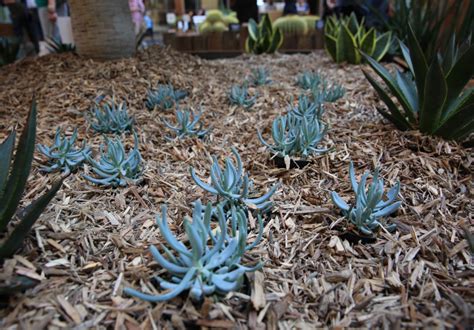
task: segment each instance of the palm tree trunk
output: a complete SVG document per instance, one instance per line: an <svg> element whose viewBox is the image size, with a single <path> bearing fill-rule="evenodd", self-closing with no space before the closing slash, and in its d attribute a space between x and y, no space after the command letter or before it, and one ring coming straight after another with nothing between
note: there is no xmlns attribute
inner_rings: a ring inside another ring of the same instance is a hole
<svg viewBox="0 0 474 330"><path fill-rule="evenodd" d="M97 59L114 59L133 56L135 49L135 40L134 27L132 22L131 15L127 0L70 0L69 3L71 11L71 23L78 54Z"/></svg>

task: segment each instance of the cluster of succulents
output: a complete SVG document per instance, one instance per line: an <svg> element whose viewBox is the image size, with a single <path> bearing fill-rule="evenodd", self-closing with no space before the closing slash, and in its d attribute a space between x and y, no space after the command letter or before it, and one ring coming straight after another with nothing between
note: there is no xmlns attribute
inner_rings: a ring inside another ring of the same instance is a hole
<svg viewBox="0 0 474 330"><path fill-rule="evenodd" d="M250 108L255 104L256 100L256 95L252 96L249 95L248 86L245 84L241 86L239 85L234 85L232 86L230 91L228 97L230 104L240 106L246 109Z"/></svg>
<svg viewBox="0 0 474 330"><path fill-rule="evenodd" d="M50 147L40 144L38 146L39 151L48 158L48 166L41 167L44 172L52 172L61 170L63 173L68 174L83 164L87 157L89 157L91 153L90 147L86 145L84 140L81 147L75 147L77 136L77 129L75 129L71 137L69 138L62 134L60 128L58 128L55 135L53 145Z"/></svg>
<svg viewBox="0 0 474 330"><path fill-rule="evenodd" d="M309 29L308 24L304 18L300 16L296 15L288 15L277 18L274 23L274 27L281 30L282 33L287 34L291 34L304 35L308 33Z"/></svg>
<svg viewBox="0 0 474 330"><path fill-rule="evenodd" d="M311 90L314 100L318 102L323 103L327 102L332 103L343 97L345 94L345 88L337 83L330 85L325 81L318 87L320 88L315 88Z"/></svg>
<svg viewBox="0 0 474 330"><path fill-rule="evenodd" d="M148 110L160 109L161 110L169 110L173 108L176 104L188 94L184 91L180 90L175 90L171 84L167 85L160 84L154 89L148 90L146 99L145 104Z"/></svg>
<svg viewBox="0 0 474 330"><path fill-rule="evenodd" d="M319 85L323 82L324 78L319 73L311 71L305 71L297 76L296 82L299 87L305 90L312 90L319 87Z"/></svg>
<svg viewBox="0 0 474 330"><path fill-rule="evenodd" d="M184 218L184 227L189 243L189 248L173 235L168 226L166 205L162 207L162 214L156 217L156 222L164 239L170 248L162 245L164 255L154 246L150 246L151 253L157 263L170 274L169 281L157 276L156 278L161 288L169 291L160 295L154 295L140 292L130 288L125 288L124 293L151 302L165 301L173 298L189 289L189 296L194 300L200 301L205 296L216 294L224 294L237 289L242 284L244 272L252 272L261 268L261 262L249 267L242 264L242 258L245 252L260 241L261 233L251 246L247 246L247 215L242 212L238 213L234 207L230 216L234 228L229 232L227 222L228 216L221 205L214 209L209 202L204 210L199 200L194 203L192 222L188 218ZM218 230L213 230L211 223L214 218L218 220ZM260 223L261 232L264 224Z"/></svg>
<svg viewBox="0 0 474 330"><path fill-rule="evenodd" d="M312 117L302 116L297 116L291 112L285 115L277 117L273 122L272 127L271 134L273 141L273 145L265 141L260 131L257 131L259 140L265 146L274 154L280 157L305 158L314 154L318 155L326 152L330 149L319 148L319 144L321 143L327 132L327 125L320 121L317 116Z"/></svg>
<svg viewBox="0 0 474 330"><path fill-rule="evenodd" d="M298 102L297 106L290 104L288 107L288 112L299 118L305 117L309 119L315 118L315 117L320 119L324 113L324 106L322 102L316 101L311 100L311 98L303 94L298 97ZM313 98L317 100L319 99Z"/></svg>
<svg viewBox="0 0 474 330"><path fill-rule="evenodd" d="M202 124L200 120L202 114L201 110L198 114L191 111L183 110L176 110L175 114L176 118L176 125L174 126L170 123L164 119L163 120L164 124L175 133L175 137L164 137L170 141L176 139L181 139L187 137L191 137L195 136L201 138L205 136L209 131L209 129L202 129Z"/></svg>
<svg viewBox="0 0 474 330"><path fill-rule="evenodd" d="M111 133L118 134L132 130L134 122L134 118L128 114L126 102L117 103L114 96L111 100L102 102L96 102L95 106L91 109L89 119L90 125L93 130L99 133Z"/></svg>
<svg viewBox="0 0 474 330"><path fill-rule="evenodd" d="M100 149L100 155L98 161L89 156L87 158L88 162L91 164L92 170L97 177L93 177L88 175L82 175L85 179L93 183L100 185L116 187L119 186L126 186L132 183L136 184L141 180L142 168L141 163L142 159L138 147L138 139L136 134L134 134L134 147L127 153L123 144L120 139L110 139L106 137L105 138L107 145L101 144Z"/></svg>
<svg viewBox="0 0 474 330"><path fill-rule="evenodd" d="M274 185L267 193L259 197L252 197L253 193L253 184L246 173L244 174L242 161L240 156L236 149L232 147L232 152L236 159L235 166L230 158L226 158L224 170L220 167L217 158L213 156L213 163L210 170L211 183L209 184L200 179L197 175L194 168L190 168L191 175L196 184L204 190L218 197L218 199L227 209L232 206L245 207L250 206L259 210L265 210L271 207L271 203L270 199L278 187L278 185Z"/></svg>
<svg viewBox="0 0 474 330"><path fill-rule="evenodd" d="M379 176L379 170L377 167L372 177L372 181L367 187L367 180L370 174L369 172L364 173L359 183L357 182L353 163L351 161L349 172L352 188L355 194L355 202L353 206L349 206L336 192L331 192L331 198L334 204L339 207L350 224L354 225L362 234L371 235L382 226L387 230L392 231L396 228L396 224L384 225L381 222L383 218L397 211L401 204L401 202L397 200L400 188L400 184L398 181L386 194L386 199L384 199L384 181Z"/></svg>
<svg viewBox="0 0 474 330"><path fill-rule="evenodd" d="M250 83L255 86L261 86L270 84L272 82L270 78L269 79L270 73L270 72L266 67L262 66L258 66L257 68L253 69L249 78Z"/></svg>
<svg viewBox="0 0 474 330"><path fill-rule="evenodd" d="M239 24L239 21L237 17L236 12L230 12L226 14L222 11L215 9L207 11L205 21L199 25L199 32L203 34L214 32L222 32L228 30L228 26L231 24Z"/></svg>

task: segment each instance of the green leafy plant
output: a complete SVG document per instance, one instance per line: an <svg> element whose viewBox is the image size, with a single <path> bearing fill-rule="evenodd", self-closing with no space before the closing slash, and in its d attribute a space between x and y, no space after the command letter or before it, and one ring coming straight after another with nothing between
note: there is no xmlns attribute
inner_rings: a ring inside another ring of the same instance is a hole
<svg viewBox="0 0 474 330"><path fill-rule="evenodd" d="M12 162L16 136L15 129L0 145L0 232L5 239L0 243L0 260L6 258L10 257L18 250L34 224L54 196L60 188L62 184L62 180L55 182L49 190L30 204L16 217L15 213L18 208L25 189L27 179L29 175L35 146L36 128L36 118L37 110L35 101L34 100L24 128L20 137L14 160ZM13 230L8 234L8 225L16 218L18 218Z"/></svg>
<svg viewBox="0 0 474 330"><path fill-rule="evenodd" d="M308 25L305 19L297 15L286 15L288 16L283 16L276 19L273 25L275 29L280 29L283 34L292 34L305 35L309 32Z"/></svg>
<svg viewBox="0 0 474 330"><path fill-rule="evenodd" d="M268 14L264 14L259 24L257 24L254 19L251 18L248 23L248 29L249 35L245 43L245 49L247 53L261 54L264 53L273 53L277 51L281 46L283 42L283 35L279 29L274 28Z"/></svg>
<svg viewBox="0 0 474 330"><path fill-rule="evenodd" d="M209 129L202 129L202 123L198 121L201 119L202 112L197 113L197 114L190 111L183 110L185 111L176 110L175 114L177 124L174 126L170 123L164 119L163 120L164 124L176 134L175 138L167 137L164 138L168 140L181 139L187 137L198 136L196 137L200 138L204 137L209 131Z"/></svg>
<svg viewBox="0 0 474 330"><path fill-rule="evenodd" d="M296 82L299 87L306 90L311 90L319 87L319 86L324 80L324 79L319 73L310 71L306 71L301 74L298 75Z"/></svg>
<svg viewBox="0 0 474 330"><path fill-rule="evenodd" d="M379 35L375 28L366 29L364 25L364 20L358 22L355 14L352 12L350 16L339 18L335 16L329 17L325 26L325 47L328 53L336 63L340 63L345 61L352 64L360 64L362 59L360 52L361 51L373 57L376 61L380 61L389 49L392 41L392 35L390 31Z"/></svg>
<svg viewBox="0 0 474 330"><path fill-rule="evenodd" d="M81 166L86 159L91 153L90 147L86 146L85 140L80 148L75 147L77 136L77 129L75 129L71 137L69 138L62 134L60 128L58 128L54 138L54 144L50 147L40 144L38 146L38 150L47 157L49 166L42 167L42 170L46 172L52 172L60 170L67 175L78 167Z"/></svg>
<svg viewBox="0 0 474 330"><path fill-rule="evenodd" d="M271 84L271 79L269 78L270 72L267 68L263 66L260 66L255 69L252 70L250 77L250 83L255 86L261 86Z"/></svg>
<svg viewBox="0 0 474 330"><path fill-rule="evenodd" d="M135 119L128 114L126 102L116 103L114 95L111 100L103 101L101 97L99 100L91 110L88 119L92 129L99 133L109 133L120 134L132 130Z"/></svg>
<svg viewBox="0 0 474 330"><path fill-rule="evenodd" d="M68 43L64 43L60 40L54 38L46 41L46 46L48 50L52 53L64 53L71 52L75 53L76 51L76 47L74 44Z"/></svg>
<svg viewBox="0 0 474 330"><path fill-rule="evenodd" d="M289 105L288 109L288 113L291 113L298 118L305 117L311 120L316 117L317 118L321 118L324 112L324 107L322 102L315 102L311 100L311 98L301 93L298 98L298 102L297 106ZM293 101L290 102L293 103Z"/></svg>
<svg viewBox="0 0 474 330"><path fill-rule="evenodd" d="M280 157L297 157L306 158L311 155L316 154L323 154L330 149L320 149L318 146L328 131L326 125L319 120L317 116L312 117L302 116L299 117L290 112L287 115L278 117L273 121L271 134L275 144L270 144L263 139L261 132L257 130L259 141L273 153Z"/></svg>
<svg viewBox="0 0 474 330"><path fill-rule="evenodd" d="M118 186L126 186L132 183L136 184L140 181L142 172L141 163L142 158L138 148L138 138L135 133L134 138L134 148L127 154L124 146L119 139L110 139L105 137L107 144L107 150L106 152L103 143L100 148L100 157L97 162L88 155L87 159L92 166L92 170L99 178L94 178L88 175L82 175L85 179L93 183L100 185L117 187Z"/></svg>
<svg viewBox="0 0 474 330"><path fill-rule="evenodd" d="M331 192L331 198L334 204L341 209L344 215L350 223L356 227L362 234L371 235L380 227L384 226L379 220L397 211L401 204L401 202L397 200L400 188L399 182L388 191L384 201L384 183L383 179L379 178L379 169L377 168L372 176L372 181L367 187L367 180L370 174L366 171L358 183L356 179L353 163L351 161L349 170L351 183L353 190L356 195L354 206L350 206L335 192ZM384 225L388 231L392 231L396 228L396 224Z"/></svg>
<svg viewBox="0 0 474 330"><path fill-rule="evenodd" d="M188 94L184 91L180 90L175 90L173 86L170 84L168 85L158 85L156 89L148 90L147 93L147 98L145 102L146 107L151 111L157 108L161 110L167 110L171 109L182 99Z"/></svg>
<svg viewBox="0 0 474 330"><path fill-rule="evenodd" d="M188 290L191 298L199 301L205 296L216 294L224 294L238 289L242 282L244 273L252 272L261 268L263 264L259 263L252 267L241 265L242 258L248 249L247 242L247 220L245 212L238 212L232 207L232 217L237 226L234 234L229 234L227 229L225 212L220 205L214 213L210 202L204 210L199 200L194 203L192 222L186 217L183 222L185 231L189 242L189 248L174 236L168 227L166 206L162 206L162 214L156 217L156 222L164 239L171 249L162 244L164 255L154 246L150 246L150 251L156 262L170 273L170 279L166 280L160 277L155 277L159 283L160 287L169 291L160 295L154 295L140 292L130 288L125 288L123 293L151 302L157 302L169 300ZM218 230L212 230L211 224L213 212L218 221ZM252 246L258 244L261 237L260 234ZM264 224L260 223L262 230Z"/></svg>
<svg viewBox="0 0 474 330"><path fill-rule="evenodd" d="M226 158L224 170L220 168L217 158L213 156L213 163L210 171L211 183L209 184L201 180L196 174L194 168L190 168L191 175L195 183L204 190L216 196L223 201L224 205L228 208L233 205L237 207L241 207L251 205L260 210L268 209L271 205L270 199L278 187L278 185L274 185L268 192L260 197L251 197L253 184L249 179L248 175L243 173L243 167L240 155L235 148L231 148L237 162L235 166L229 158Z"/></svg>
<svg viewBox="0 0 474 330"><path fill-rule="evenodd" d="M248 90L248 88L245 84L241 86L237 85L232 86L228 96L229 101L231 105L237 105L247 109L251 108L255 103L257 98L256 94L252 97L250 96Z"/></svg>
<svg viewBox="0 0 474 330"><path fill-rule="evenodd" d="M448 49L441 55L428 59L424 54L411 28L407 40L407 45L400 43L404 58L408 65L411 76L398 71L392 76L384 67L368 56L364 56L371 67L383 81L387 87L388 91L368 73L364 69L364 74L388 109L377 108L380 114L389 120L400 130L408 130L418 128L421 132L442 137L446 139L463 139L473 132L474 126L474 88L464 89L474 73L474 47L469 39L461 47L457 47L455 38L453 38ZM390 96L395 96L400 106L396 105Z"/></svg>
<svg viewBox="0 0 474 330"><path fill-rule="evenodd" d="M10 38L0 37L0 67L11 63L15 62L17 58L20 46L20 42L15 38Z"/></svg>

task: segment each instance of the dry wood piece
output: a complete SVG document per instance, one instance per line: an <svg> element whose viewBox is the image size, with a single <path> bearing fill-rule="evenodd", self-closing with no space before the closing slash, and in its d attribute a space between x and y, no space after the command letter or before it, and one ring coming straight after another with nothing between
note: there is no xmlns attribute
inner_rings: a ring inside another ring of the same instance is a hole
<svg viewBox="0 0 474 330"><path fill-rule="evenodd" d="M0 309L0 328L31 327L68 328L188 328L197 326L223 328L266 327L270 329L283 328L347 327L462 328L473 324L474 284L473 259L462 228L473 231L474 221L473 152L457 144L414 132L400 132L380 117L374 108L382 106L357 66L335 65L322 51L306 55L243 56L232 59L207 61L160 48L151 48L134 58L109 62L97 62L69 54L53 55L0 68L0 142L12 126L23 123L34 93L39 105L37 143L49 144L58 126L70 133L77 126L80 139L86 139L95 152L104 138L88 129L84 116L99 93L113 93L127 102L130 114L134 116L145 168L142 185L119 189L92 186L81 177L81 172L68 178L59 193L36 224L20 255L0 265L0 279L4 282L10 275L20 274L41 281L36 287L11 298L6 308ZM202 306L194 305L183 295L169 302L153 305L122 295L122 288L127 286L159 292L151 280L153 275L166 276L147 251L150 244L158 245L164 241L153 220L163 202L169 205L170 229L181 239L185 237L181 218L191 212L191 203L199 198L206 203L211 197L193 184L188 167L193 166L200 177L207 177L211 155L230 156L230 146L236 147L258 192L281 180L282 185L274 197L273 213L265 222L262 242L245 257L249 263L264 261L263 272L237 292L217 300L209 299ZM344 98L326 107L325 120L329 123L328 143L335 146L335 150L318 158L302 169L287 170L277 168L256 137L256 127L268 138L273 117L284 113L292 97L296 100L300 92L294 80L304 70L320 70L330 81L342 84L348 90ZM354 245L339 237L344 220L330 201L329 192L335 190L348 202L353 196L348 177L349 160L354 162L357 175L381 165L383 177L389 186L400 179L402 207L392 219L398 229L392 234L380 232L374 244ZM158 83L170 83L190 94L180 104L203 109L203 125L213 127L208 138L167 142L164 138L167 132L159 117L172 120L173 112L149 112L144 105L146 90ZM240 83L260 64L270 69L272 85L257 88L257 102L250 111L228 106L227 93L232 84ZM39 172L43 158L36 152L24 205L34 199L37 191L55 179L56 174L47 175ZM259 292L250 292L253 285ZM129 147L133 139L126 139Z"/></svg>

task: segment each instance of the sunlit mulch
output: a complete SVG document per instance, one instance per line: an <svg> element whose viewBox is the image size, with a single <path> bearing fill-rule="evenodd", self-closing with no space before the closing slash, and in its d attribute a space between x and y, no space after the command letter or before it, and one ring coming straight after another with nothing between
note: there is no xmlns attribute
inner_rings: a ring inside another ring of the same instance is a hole
<svg viewBox="0 0 474 330"><path fill-rule="evenodd" d="M114 93L126 101L137 122L141 151L146 167L143 185L120 189L105 189L87 183L79 173L68 178L57 197L40 219L19 255L5 262L0 272L1 281L16 272L42 281L37 287L11 298L8 308L0 310L0 328L106 328L187 328L195 326L233 328L374 327L467 327L473 324L474 274L472 258L461 227L473 229L473 152L457 144L423 136L417 132L398 132L375 112L377 99L358 66L337 66L322 52L305 55L278 55L207 61L156 48L133 59L100 63L70 55L47 56L0 69L0 142L13 125L22 124L34 94L39 106L37 142L49 144L58 126L71 132L75 126L95 151L104 139L88 129L84 116L98 92ZM279 180L283 184L276 195L272 218L266 220L263 240L247 257L248 262L265 261L263 272L248 277L252 287L216 300L209 298L199 306L182 296L167 303L151 304L122 295L123 285L139 288L150 287L151 275L160 271L148 252L148 246L162 240L153 220L162 203L168 203L172 230L183 235L182 218L191 211L191 202L199 198L206 202L209 198L190 178L189 167L194 166L201 177L207 177L211 155L229 156L231 145L237 148L257 189L263 192ZM308 167L288 171L275 167L255 135L259 127L267 138L273 117L285 112L287 103L300 93L294 82L297 74L304 70L319 70L331 80L343 84L348 91L345 97L326 109L326 118L331 126L326 145L336 147L332 153L318 157ZM393 221L399 225L395 234L381 232L375 244L352 245L338 237L338 227L344 223L329 199L329 191L336 190L347 200L353 200L348 174L349 160L354 161L358 175L380 164L388 186L400 179L403 206ZM144 104L145 90L159 82L170 83L191 93L184 103L194 107L202 106L204 122L214 128L208 140L165 141L166 130L159 117L172 115L146 111ZM258 102L250 112L229 105L226 94L232 83L242 82L252 67L264 63L272 72L273 85L257 88ZM58 176L39 173L42 157L37 153L25 201L31 200Z"/></svg>

